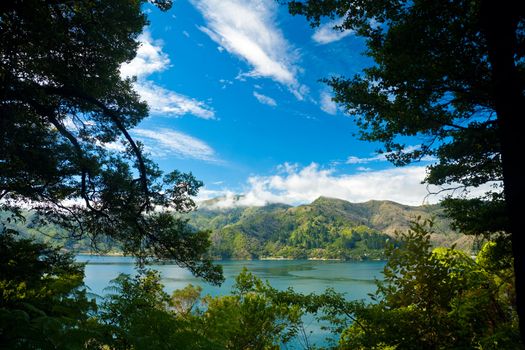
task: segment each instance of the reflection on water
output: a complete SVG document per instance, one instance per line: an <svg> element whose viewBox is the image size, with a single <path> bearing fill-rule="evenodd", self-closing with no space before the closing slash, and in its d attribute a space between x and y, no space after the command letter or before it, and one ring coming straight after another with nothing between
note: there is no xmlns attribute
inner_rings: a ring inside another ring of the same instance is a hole
<svg viewBox="0 0 525 350"><path fill-rule="evenodd" d="M351 262L288 260L255 260L253 261L223 261L217 262L223 266L225 281L220 287L210 285L195 277L186 270L174 265L165 264L151 265L150 267L160 272L167 292L171 293L175 289L183 288L189 283L203 287L203 295L209 294L215 296L229 294L235 278L245 267L251 272L263 280L268 280L273 287L282 290L292 287L296 292L305 293L320 293L329 287L338 292L345 293L348 299L359 299L370 300L368 295L376 290L375 280L383 278L381 272L385 263L381 261ZM92 293L102 296L107 293L104 290L112 279L116 278L121 273L132 274L136 272L133 258L117 256L99 256L77 255L77 261L87 263L85 270L85 282ZM310 328L314 333L311 339L319 345L327 334L321 331L311 318L306 318L307 323L311 323Z"/></svg>

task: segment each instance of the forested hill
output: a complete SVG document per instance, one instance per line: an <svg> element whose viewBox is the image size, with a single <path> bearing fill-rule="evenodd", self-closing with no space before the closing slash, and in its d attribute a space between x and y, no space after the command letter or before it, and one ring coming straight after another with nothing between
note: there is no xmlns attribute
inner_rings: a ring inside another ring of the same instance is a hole
<svg viewBox="0 0 525 350"><path fill-rule="evenodd" d="M469 251L472 247L472 239L452 231L447 220L443 218L443 210L439 205L419 206L408 206L389 201L370 201L363 203L355 203L333 198L321 197L309 204L295 207L283 204L272 204L263 206L219 208L220 198L200 203L198 210L186 215L191 226L198 230L211 230L211 243L210 254L217 259L259 259L263 258L314 259L380 259L384 257L383 253L385 244L393 239L395 231L406 231L409 227L410 221L419 217L423 219L433 218L435 223L432 239L435 246L449 246L456 243L459 248ZM25 236L33 236L39 240L58 245L75 252L83 252L92 251L93 247L88 239L76 240L67 239L68 234L54 226L34 227L31 213L26 213L26 224L19 223L17 229ZM96 246L103 251L119 253L119 246L109 239L101 239Z"/></svg>
<svg viewBox="0 0 525 350"><path fill-rule="evenodd" d="M442 216L442 208L438 205L412 207L389 201L370 201L363 203L355 203L333 198L321 197L310 204L294 207L282 204L274 204L258 207L245 207L219 208L220 199L215 199L201 203L198 211L189 214L190 222L195 228L211 230L212 247L211 254L217 258L255 259L260 258L323 258L346 259L371 259L383 257L383 247L387 241L391 241L396 230L402 231L408 229L410 221L418 218L434 218L435 222L433 240L436 245L450 245L454 243L465 249L470 249L470 243L451 230L448 223Z"/></svg>

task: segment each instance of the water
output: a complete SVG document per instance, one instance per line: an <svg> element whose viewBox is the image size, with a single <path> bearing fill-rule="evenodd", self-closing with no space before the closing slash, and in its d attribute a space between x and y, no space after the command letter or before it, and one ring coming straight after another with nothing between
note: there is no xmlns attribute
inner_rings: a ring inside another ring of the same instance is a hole
<svg viewBox="0 0 525 350"><path fill-rule="evenodd" d="M224 261L218 262L223 266L225 281L220 287L210 285L193 276L186 270L174 265L154 265L150 267L160 272L165 289L169 293L176 289L184 288L187 284L200 285L203 289L202 295L208 295L216 296L229 294L235 278L245 267L251 272L263 280L267 280L275 288L282 290L292 287L296 292L305 293L321 293L327 288L332 288L338 292L346 293L347 298L351 300L360 299L369 300L368 294L376 290L375 280L383 278L381 272L385 263L381 261L351 262L290 260L268 260L256 261ZM128 257L78 255L77 261L87 263L85 270L85 282L92 293L102 296L106 293L105 289L111 280L115 278L121 273L132 274L136 273L133 259ZM324 338L330 335L321 330L319 325L310 317L305 317L305 323L312 334L309 340L318 345L326 345ZM291 344L288 348L302 348L298 342Z"/></svg>

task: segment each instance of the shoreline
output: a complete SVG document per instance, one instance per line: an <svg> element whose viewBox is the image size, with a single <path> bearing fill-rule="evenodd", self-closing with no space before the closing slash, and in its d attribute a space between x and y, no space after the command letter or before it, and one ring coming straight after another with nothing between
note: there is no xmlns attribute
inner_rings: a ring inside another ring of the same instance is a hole
<svg viewBox="0 0 525 350"><path fill-rule="evenodd" d="M227 261L317 261L340 262L353 262L376 261L386 261L386 259L381 259L377 258L373 259L352 259L330 258L311 257L305 258L291 258L279 256L277 257L267 256L263 257L248 259L228 258L228 259L214 257L212 261L216 262ZM78 256L87 256L110 257L127 257L134 258L130 255L125 255L124 253L120 252L97 253L93 252L70 252ZM163 262L158 260L159 263L170 263L167 261Z"/></svg>

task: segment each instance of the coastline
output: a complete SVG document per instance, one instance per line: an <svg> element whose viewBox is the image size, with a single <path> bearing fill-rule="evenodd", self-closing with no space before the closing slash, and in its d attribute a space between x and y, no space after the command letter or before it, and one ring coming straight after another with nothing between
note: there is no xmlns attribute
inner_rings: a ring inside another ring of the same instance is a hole
<svg viewBox="0 0 525 350"><path fill-rule="evenodd" d="M218 262L223 261L311 261L346 262L354 262L377 261L386 261L386 259L375 258L359 259L326 258L320 257L294 258L290 257L276 256L277 257L269 256L263 256L258 258L228 258L212 257L212 261ZM130 255L126 255L122 252L109 252L105 253L89 252L84 251L78 252L68 251L76 255L84 256L113 257L134 257Z"/></svg>

